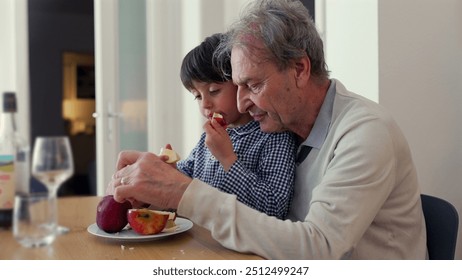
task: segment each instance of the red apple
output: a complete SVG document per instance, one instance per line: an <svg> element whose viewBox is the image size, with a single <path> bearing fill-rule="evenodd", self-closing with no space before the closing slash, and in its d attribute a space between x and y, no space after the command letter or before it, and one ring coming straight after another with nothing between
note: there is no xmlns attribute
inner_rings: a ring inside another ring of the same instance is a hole
<svg viewBox="0 0 462 280"><path fill-rule="evenodd" d="M169 212L157 211L145 208L140 209L129 209L127 214L128 222L134 231L140 234L145 235L151 235L156 234L162 231L165 227L169 218L170 214Z"/></svg>
<svg viewBox="0 0 462 280"><path fill-rule="evenodd" d="M101 201L98 203L97 208L96 222L99 228L108 233L113 233L121 231L128 223L127 215L127 211L132 208L131 202L127 201L120 203L114 200L113 195L108 195L103 197Z"/></svg>

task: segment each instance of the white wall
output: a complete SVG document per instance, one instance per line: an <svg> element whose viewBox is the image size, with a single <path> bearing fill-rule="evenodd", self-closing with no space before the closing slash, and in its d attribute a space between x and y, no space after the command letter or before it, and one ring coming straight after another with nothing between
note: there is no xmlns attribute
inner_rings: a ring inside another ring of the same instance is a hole
<svg viewBox="0 0 462 280"><path fill-rule="evenodd" d="M28 55L27 22L27 0L0 0L0 36L1 40L0 47L0 102L4 91L13 91L17 93L18 109L19 115L17 115L18 127L20 134L29 142L29 110Z"/></svg>
<svg viewBox="0 0 462 280"><path fill-rule="evenodd" d="M328 16L325 19L325 24L320 31L324 34L325 52L327 59L327 63L333 77L341 77L344 84L349 86L349 89L354 92L360 93L368 98L377 102L379 94L378 81L378 54L379 50L378 45L377 4L377 0L355 0L356 4L352 5L350 1L325 0L325 8L328 12ZM354 72L351 68L351 64L355 66ZM319 5L317 1L314 5ZM359 43L362 47L357 47ZM357 81L360 76L360 82Z"/></svg>
<svg viewBox="0 0 462 280"><path fill-rule="evenodd" d="M423 192L441 197L455 205L461 219L459 224L462 225L462 151L460 147L462 143L462 127L460 123L462 116L462 0L442 0L438 1L426 0L383 0L379 2L380 62L380 93L379 102L390 109L407 136L414 156ZM460 229L456 257L462 260L462 229Z"/></svg>
<svg viewBox="0 0 462 280"><path fill-rule="evenodd" d="M8 1L2 0L0 2L0 35L2 39L2 43L0 45L0 93L3 93L3 91L15 89L14 81L15 77L14 51L14 42L15 40L14 31L12 28L12 23L14 20L14 9L12 0Z"/></svg>
<svg viewBox="0 0 462 280"><path fill-rule="evenodd" d="M462 115L462 1L456 0L370 0L350 0L347 5L337 3L333 6L334 1L326 0L326 20L327 62L332 71L333 76L341 79L350 88L360 94L378 89L378 102L388 108L401 127L409 142L417 169L423 193L434 195L449 201L457 208L462 223L462 128L460 122ZM462 259L462 229L459 229L458 245L456 251L456 259ZM371 64L371 70L370 75L364 72L364 64ZM378 57L374 58L374 44L378 42ZM377 61L377 66L364 60ZM367 30L376 32L363 32L364 26L368 26ZM356 39L349 41L348 37Z"/></svg>

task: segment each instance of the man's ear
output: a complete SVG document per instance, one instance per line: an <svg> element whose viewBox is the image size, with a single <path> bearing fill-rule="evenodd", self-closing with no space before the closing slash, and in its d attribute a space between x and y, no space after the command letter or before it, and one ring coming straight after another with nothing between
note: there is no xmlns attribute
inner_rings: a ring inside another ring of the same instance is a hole
<svg viewBox="0 0 462 280"><path fill-rule="evenodd" d="M305 56L295 61L295 67L296 83L298 87L302 87L303 85L307 83L310 78L311 63L309 58L307 57L309 56Z"/></svg>

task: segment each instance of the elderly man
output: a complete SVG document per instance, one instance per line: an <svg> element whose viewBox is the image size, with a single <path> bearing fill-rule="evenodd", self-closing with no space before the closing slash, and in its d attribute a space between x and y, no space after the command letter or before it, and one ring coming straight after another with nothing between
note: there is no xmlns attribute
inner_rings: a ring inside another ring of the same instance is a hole
<svg viewBox="0 0 462 280"><path fill-rule="evenodd" d="M120 153L117 171L109 187L109 192L114 192L116 200L132 199L164 208L176 208L179 214L210 230L214 238L226 247L243 252L251 252L270 259L425 259L427 255L425 225L420 200L420 192L415 169L407 142L397 125L380 106L347 90L338 80L329 78L324 58L322 42L307 11L299 1L283 0L258 0L252 2L241 19L233 25L216 56L221 60L231 53L232 79L238 87L238 107L241 112L249 112L265 132L289 130L298 136L300 147L294 198L288 220L282 221L253 210L238 202L235 196L223 193L201 181L184 176L153 154L130 151ZM130 183L121 184L121 178Z"/></svg>

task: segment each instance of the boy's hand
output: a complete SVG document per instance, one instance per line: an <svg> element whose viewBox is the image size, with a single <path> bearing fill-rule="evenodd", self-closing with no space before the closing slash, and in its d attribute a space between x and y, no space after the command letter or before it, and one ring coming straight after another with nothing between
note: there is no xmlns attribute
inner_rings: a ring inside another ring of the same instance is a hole
<svg viewBox="0 0 462 280"><path fill-rule="evenodd" d="M205 123L203 128L206 134L205 140L205 144L208 148L214 157L220 162L226 172L232 165L237 159L237 155L235 154L231 140L225 128L214 119L213 118Z"/></svg>

